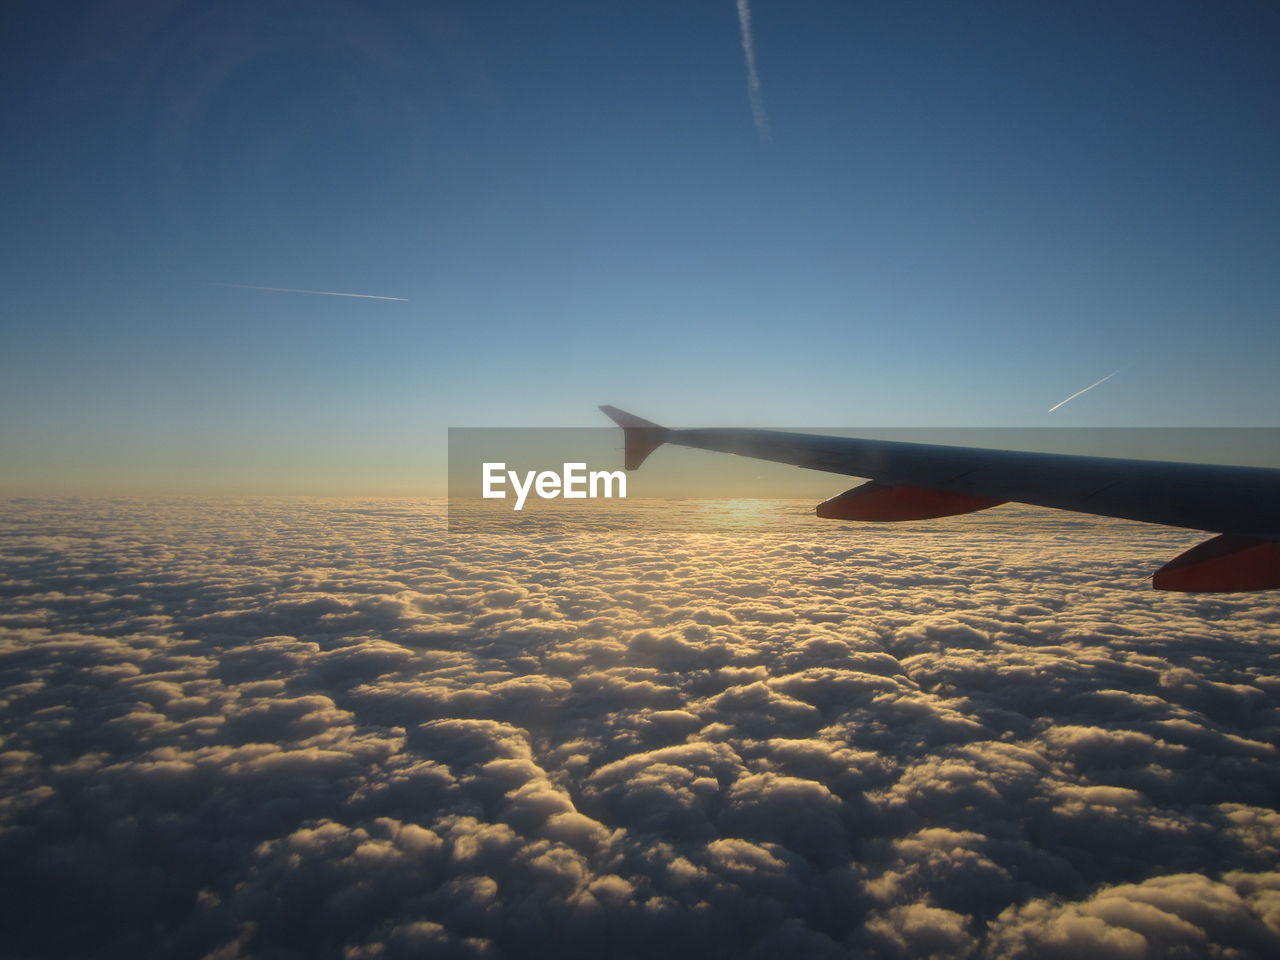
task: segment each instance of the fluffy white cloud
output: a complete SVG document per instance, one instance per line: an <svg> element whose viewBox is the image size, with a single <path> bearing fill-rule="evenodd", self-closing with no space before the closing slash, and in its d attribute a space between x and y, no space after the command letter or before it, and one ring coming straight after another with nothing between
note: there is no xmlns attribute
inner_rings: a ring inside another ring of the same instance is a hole
<svg viewBox="0 0 1280 960"><path fill-rule="evenodd" d="M843 526L810 520L793 503L764 504L736 531L705 527L661 528L606 535L562 518L537 536L448 535L438 503L262 500L220 503L112 501L12 502L0 508L0 883L0 921L14 955L206 957L840 956L932 958L1270 956L1280 950L1280 756L1280 664L1274 647L1280 604L1271 594L1199 597L1151 593L1141 578L1197 535L1019 509L909 526Z"/></svg>

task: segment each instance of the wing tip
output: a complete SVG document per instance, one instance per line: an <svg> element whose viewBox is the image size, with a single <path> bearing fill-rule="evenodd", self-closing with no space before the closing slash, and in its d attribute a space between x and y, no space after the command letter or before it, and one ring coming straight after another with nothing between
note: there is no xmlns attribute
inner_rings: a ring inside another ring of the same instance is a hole
<svg viewBox="0 0 1280 960"><path fill-rule="evenodd" d="M608 416L619 426L625 429L632 428L666 429L657 424L606 403L598 408Z"/></svg>
<svg viewBox="0 0 1280 960"><path fill-rule="evenodd" d="M623 430L625 454L624 467L628 470L638 469L649 455L664 443L669 432L667 428L610 405L600 405L599 409L613 420Z"/></svg>

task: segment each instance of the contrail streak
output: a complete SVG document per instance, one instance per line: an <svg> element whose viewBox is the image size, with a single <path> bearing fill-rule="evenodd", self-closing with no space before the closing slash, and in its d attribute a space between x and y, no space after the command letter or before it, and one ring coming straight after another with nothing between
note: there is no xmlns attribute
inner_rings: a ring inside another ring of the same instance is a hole
<svg viewBox="0 0 1280 960"><path fill-rule="evenodd" d="M1102 378L1094 383L1075 393L1049 408L1048 412L1053 412L1065 404L1098 386L1112 378L1123 370L1123 367Z"/></svg>
<svg viewBox="0 0 1280 960"><path fill-rule="evenodd" d="M747 0L737 0L737 8L742 44L746 67L749 97L755 126L760 140L765 143L772 142L768 115L765 110L757 68L751 26L751 14Z"/></svg>
<svg viewBox="0 0 1280 960"><path fill-rule="evenodd" d="M289 288L280 288L264 286L224 283L218 283L214 285L241 289L319 295L347 297L404 302L408 302L408 298L403 298L373 295Z"/></svg>

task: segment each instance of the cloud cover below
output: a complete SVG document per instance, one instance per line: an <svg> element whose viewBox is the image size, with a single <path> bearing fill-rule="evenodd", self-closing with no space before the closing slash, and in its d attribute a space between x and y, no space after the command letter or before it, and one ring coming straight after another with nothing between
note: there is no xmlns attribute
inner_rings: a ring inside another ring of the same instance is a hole
<svg viewBox="0 0 1280 960"><path fill-rule="evenodd" d="M1195 597L1151 593L1142 577L1198 538L1194 533L1011 508L939 523L849 527L810 520L797 503L761 503L735 533L643 531L609 537L563 528L536 537L449 536L439 504L413 501L11 501L1 510L0 638L0 919L14 956L400 957L639 956L1069 957L1267 957L1280 948L1280 726L1279 605L1270 594Z"/></svg>

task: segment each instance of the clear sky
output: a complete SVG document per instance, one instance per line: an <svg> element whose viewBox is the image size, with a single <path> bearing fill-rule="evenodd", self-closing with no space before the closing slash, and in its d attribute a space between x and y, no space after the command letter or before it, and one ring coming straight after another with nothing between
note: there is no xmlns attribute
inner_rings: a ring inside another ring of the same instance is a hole
<svg viewBox="0 0 1280 960"><path fill-rule="evenodd" d="M602 401L672 425L839 426L1275 426L1280 417L1280 7L1270 3L750 3L762 115L754 117L735 2L126 2L9 4L3 33L5 221L0 308L0 489L11 491L214 489L273 492L431 492L441 478L447 426L600 426ZM363 293L405 302L258 290L252 286ZM1051 413L1049 407L1118 369L1122 372Z"/></svg>

